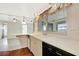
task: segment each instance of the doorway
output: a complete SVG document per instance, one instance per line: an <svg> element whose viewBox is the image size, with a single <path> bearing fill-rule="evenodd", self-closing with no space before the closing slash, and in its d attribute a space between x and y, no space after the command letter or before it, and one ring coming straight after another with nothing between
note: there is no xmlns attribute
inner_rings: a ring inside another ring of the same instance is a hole
<svg viewBox="0 0 79 59"><path fill-rule="evenodd" d="M0 46L0 51L3 50L8 49L8 45L7 34L7 24L5 23L0 23L0 43L1 41Z"/></svg>

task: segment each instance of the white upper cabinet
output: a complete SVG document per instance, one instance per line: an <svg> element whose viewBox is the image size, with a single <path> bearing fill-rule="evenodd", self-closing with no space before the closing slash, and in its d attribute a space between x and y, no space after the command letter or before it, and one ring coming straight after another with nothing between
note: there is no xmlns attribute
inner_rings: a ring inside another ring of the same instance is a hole
<svg viewBox="0 0 79 59"><path fill-rule="evenodd" d="M64 18L64 12L65 11L61 10L57 12L57 18L55 19L59 19Z"/></svg>
<svg viewBox="0 0 79 59"><path fill-rule="evenodd" d="M57 16L55 15L57 14L51 14L53 15L49 15L48 18L48 22L51 22L55 20Z"/></svg>
<svg viewBox="0 0 79 59"><path fill-rule="evenodd" d="M61 19L67 17L67 10L65 9L63 10L59 10L57 13L57 18L55 19Z"/></svg>
<svg viewBox="0 0 79 59"><path fill-rule="evenodd" d="M48 16L48 22L53 22L55 20L61 19L67 17L67 10L65 9L61 9L63 10L59 10L53 14Z"/></svg>

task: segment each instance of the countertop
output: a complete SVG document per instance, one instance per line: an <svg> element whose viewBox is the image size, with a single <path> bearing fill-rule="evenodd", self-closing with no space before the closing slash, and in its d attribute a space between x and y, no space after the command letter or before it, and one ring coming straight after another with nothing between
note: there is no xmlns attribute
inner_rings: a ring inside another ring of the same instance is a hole
<svg viewBox="0 0 79 59"><path fill-rule="evenodd" d="M79 55L79 41L78 40L74 40L68 39L67 35L64 35L60 34L62 35L49 34L35 33L29 35L33 37L34 37L49 44L50 44L59 48L66 51L75 55Z"/></svg>

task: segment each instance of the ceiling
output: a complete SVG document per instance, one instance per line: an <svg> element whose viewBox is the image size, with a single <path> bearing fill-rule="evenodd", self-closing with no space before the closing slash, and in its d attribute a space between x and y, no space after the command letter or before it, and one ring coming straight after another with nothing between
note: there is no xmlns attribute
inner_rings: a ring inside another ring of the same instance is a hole
<svg viewBox="0 0 79 59"><path fill-rule="evenodd" d="M0 13L4 13L13 15L22 16L33 18L37 15L38 15L47 8L49 7L49 3L0 3Z"/></svg>

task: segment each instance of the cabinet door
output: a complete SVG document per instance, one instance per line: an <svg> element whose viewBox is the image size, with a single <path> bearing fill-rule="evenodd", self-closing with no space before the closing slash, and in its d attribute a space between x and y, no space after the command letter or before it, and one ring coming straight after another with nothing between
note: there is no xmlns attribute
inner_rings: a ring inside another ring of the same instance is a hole
<svg viewBox="0 0 79 59"><path fill-rule="evenodd" d="M57 12L53 14L48 16L48 22L52 22L57 19L58 13Z"/></svg>
<svg viewBox="0 0 79 59"><path fill-rule="evenodd" d="M31 50L35 56L42 56L42 41L39 40L33 37L29 37L31 38Z"/></svg>
<svg viewBox="0 0 79 59"><path fill-rule="evenodd" d="M64 10L61 10L57 12L57 19L61 19L64 18Z"/></svg>
<svg viewBox="0 0 79 59"><path fill-rule="evenodd" d="M24 35L18 37L17 38L19 42L21 47L24 48L24 47L28 47L28 37Z"/></svg>
<svg viewBox="0 0 79 59"><path fill-rule="evenodd" d="M61 10L60 9L57 13L57 19L61 19L65 17L67 17L67 10L65 9Z"/></svg>

